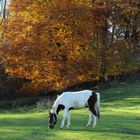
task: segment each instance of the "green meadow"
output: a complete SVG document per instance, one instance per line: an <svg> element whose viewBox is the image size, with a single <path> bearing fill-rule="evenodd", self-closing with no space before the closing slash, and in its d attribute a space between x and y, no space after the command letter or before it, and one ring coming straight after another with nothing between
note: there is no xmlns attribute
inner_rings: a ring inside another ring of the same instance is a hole
<svg viewBox="0 0 140 140"><path fill-rule="evenodd" d="M140 83L133 84L125 84L116 86L109 89L104 90L100 91L101 95L101 117L98 123L96 128L90 128L92 127L87 128L85 127L88 120L88 109L72 110L71 113L71 127L62 129L59 128L61 122L62 112L59 115L57 124L53 130L48 129L48 109L42 112L38 112L35 108L30 109L30 108L25 111L9 110L0 110L0 140L140 140Z"/></svg>

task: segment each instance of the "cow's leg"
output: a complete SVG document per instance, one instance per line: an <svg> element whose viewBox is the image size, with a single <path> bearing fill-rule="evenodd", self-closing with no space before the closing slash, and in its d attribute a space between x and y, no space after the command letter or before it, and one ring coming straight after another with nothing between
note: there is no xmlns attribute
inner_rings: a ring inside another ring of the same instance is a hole
<svg viewBox="0 0 140 140"><path fill-rule="evenodd" d="M93 115L91 111L89 111L89 117L88 122L86 126L87 128L91 123L92 117Z"/></svg>
<svg viewBox="0 0 140 140"><path fill-rule="evenodd" d="M67 116L67 128L71 127L70 126L70 111L68 111Z"/></svg>
<svg viewBox="0 0 140 140"><path fill-rule="evenodd" d="M97 123L97 118L94 114L93 117L94 115L94 119L92 127L95 128L95 127Z"/></svg>
<svg viewBox="0 0 140 140"><path fill-rule="evenodd" d="M94 128L96 126L97 118L97 113L95 109L95 105L97 100L97 95L95 94L91 94L93 95L89 97L91 98L88 99L88 105L89 109L92 113L94 116L94 121L92 127Z"/></svg>
<svg viewBox="0 0 140 140"><path fill-rule="evenodd" d="M65 121L67 116L68 111L69 110L65 109L64 108L63 117L60 128L63 128L64 126Z"/></svg>
<svg viewBox="0 0 140 140"><path fill-rule="evenodd" d="M96 126L97 120L97 114L95 109L93 108L95 107L90 107L90 111L91 111L94 117L94 119L92 127L94 128Z"/></svg>

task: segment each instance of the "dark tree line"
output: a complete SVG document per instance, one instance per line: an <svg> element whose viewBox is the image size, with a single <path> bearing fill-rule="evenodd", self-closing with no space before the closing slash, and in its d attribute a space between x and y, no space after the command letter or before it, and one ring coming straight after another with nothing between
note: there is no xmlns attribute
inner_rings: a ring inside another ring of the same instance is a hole
<svg viewBox="0 0 140 140"><path fill-rule="evenodd" d="M45 94L52 91L58 91L83 83L87 83L95 81L106 81L132 73L136 72L140 70L140 4L139 0L92 0L86 1L78 0L80 1L72 0L55 0L51 1L43 0L11 0L10 2L6 0L0 0L1 8L1 49L0 56L2 72L2 76L6 79L1 78L1 83L10 82L6 84L0 84L9 88L12 94L23 95L28 95L26 96Z"/></svg>

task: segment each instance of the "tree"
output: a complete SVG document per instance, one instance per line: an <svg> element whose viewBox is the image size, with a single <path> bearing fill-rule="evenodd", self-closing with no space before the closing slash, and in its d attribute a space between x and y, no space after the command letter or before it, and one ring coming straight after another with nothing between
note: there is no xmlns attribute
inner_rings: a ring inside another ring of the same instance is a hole
<svg viewBox="0 0 140 140"><path fill-rule="evenodd" d="M39 0L34 1L22 0L11 0L9 7L8 5L9 15L6 26L4 31L6 40L3 44L3 60L5 65L6 73L13 77L29 79L33 82L24 85L24 86L19 92L24 89L29 92L34 91L34 94L44 91L57 90L78 83L86 81L98 80L101 77L106 78L111 75L117 75L129 72L136 71L139 67L135 58L131 56L132 52L132 46L135 32L137 27L134 24L138 18L139 12L138 5L133 1L118 0L114 1L108 0L109 1L95 0L87 1L79 0L81 1L73 0L55 0L51 1ZM133 51L136 49L133 46Z"/></svg>

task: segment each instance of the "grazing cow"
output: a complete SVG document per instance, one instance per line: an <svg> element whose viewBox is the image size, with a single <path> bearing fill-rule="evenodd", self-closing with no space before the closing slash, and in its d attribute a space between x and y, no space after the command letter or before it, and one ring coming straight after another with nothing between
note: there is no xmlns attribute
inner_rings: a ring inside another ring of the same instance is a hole
<svg viewBox="0 0 140 140"><path fill-rule="evenodd" d="M76 109L88 107L89 111L89 117L88 122L86 126L87 127L91 124L92 116L94 117L94 121L92 127L94 128L96 126L97 118L99 119L100 115L100 94L94 91L90 90L81 90L83 91L71 92L64 92L59 96L57 98L54 103L50 113L49 116L49 128L53 128L57 121L57 116L60 110L64 109L63 117L60 128L63 128L66 119L67 117L67 126L69 129L70 125L70 110L72 109Z"/></svg>

